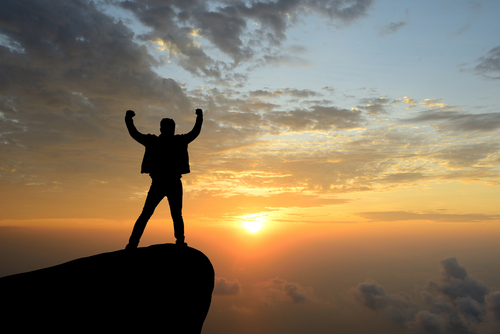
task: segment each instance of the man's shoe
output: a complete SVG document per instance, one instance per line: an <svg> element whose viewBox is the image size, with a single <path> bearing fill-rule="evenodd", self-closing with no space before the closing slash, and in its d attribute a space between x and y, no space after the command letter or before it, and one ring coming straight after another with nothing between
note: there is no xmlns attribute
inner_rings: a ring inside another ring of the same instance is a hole
<svg viewBox="0 0 500 334"><path fill-rule="evenodd" d="M137 249L137 245L133 245L129 243L129 244L126 245L125 250L130 251L136 250Z"/></svg>

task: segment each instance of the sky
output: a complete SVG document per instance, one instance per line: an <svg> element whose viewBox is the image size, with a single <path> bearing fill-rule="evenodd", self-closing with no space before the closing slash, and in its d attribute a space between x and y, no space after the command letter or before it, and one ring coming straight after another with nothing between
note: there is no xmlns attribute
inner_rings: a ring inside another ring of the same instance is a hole
<svg viewBox="0 0 500 334"><path fill-rule="evenodd" d="M221 1L183 0L101 1L3 0L0 15L0 276L29 271L124 247L144 203L151 179L139 171L144 148L130 137L124 123L125 110L135 110L138 131L159 135L159 121L166 116L177 121L176 133L186 133L194 126L196 107L205 111L201 135L189 145L191 173L183 176L186 243L208 255L216 271L214 296L202 333L497 333L500 329L500 167L500 34L500 1L291 0ZM140 246L175 242L168 204L166 200L158 206L145 231Z"/></svg>

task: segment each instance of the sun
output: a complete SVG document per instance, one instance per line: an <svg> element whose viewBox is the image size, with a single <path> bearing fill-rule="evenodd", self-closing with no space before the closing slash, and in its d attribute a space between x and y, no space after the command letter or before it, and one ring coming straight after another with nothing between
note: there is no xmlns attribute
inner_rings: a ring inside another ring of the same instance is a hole
<svg viewBox="0 0 500 334"><path fill-rule="evenodd" d="M251 233L255 233L259 231L262 228L263 224L262 222L256 221L248 221L243 223L244 228Z"/></svg>
<svg viewBox="0 0 500 334"><path fill-rule="evenodd" d="M253 214L251 215L247 215L241 218L244 220L244 221L242 225L247 231L251 233L255 233L261 230L264 225L264 218L259 214Z"/></svg>

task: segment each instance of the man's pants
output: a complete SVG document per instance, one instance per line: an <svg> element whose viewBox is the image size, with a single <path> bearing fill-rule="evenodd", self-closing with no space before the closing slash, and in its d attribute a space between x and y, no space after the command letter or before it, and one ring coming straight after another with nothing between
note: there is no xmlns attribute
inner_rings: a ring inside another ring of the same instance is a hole
<svg viewBox="0 0 500 334"><path fill-rule="evenodd" d="M145 202L143 210L135 224L129 241L129 246L134 247L138 245L147 223L157 206L166 195L169 202L171 214L173 220L174 230L174 235L176 239L176 243L184 243L184 224L182 216L182 207L183 189L180 177L178 178L152 178L152 183Z"/></svg>

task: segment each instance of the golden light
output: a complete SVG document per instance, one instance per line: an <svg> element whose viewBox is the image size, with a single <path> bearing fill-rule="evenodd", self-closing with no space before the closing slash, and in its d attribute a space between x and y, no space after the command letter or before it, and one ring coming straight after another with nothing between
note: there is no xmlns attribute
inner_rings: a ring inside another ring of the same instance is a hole
<svg viewBox="0 0 500 334"><path fill-rule="evenodd" d="M259 214L254 214L250 215L246 215L242 217L242 221L244 219L243 226L247 231L251 233L255 233L262 229L264 225L264 218Z"/></svg>

